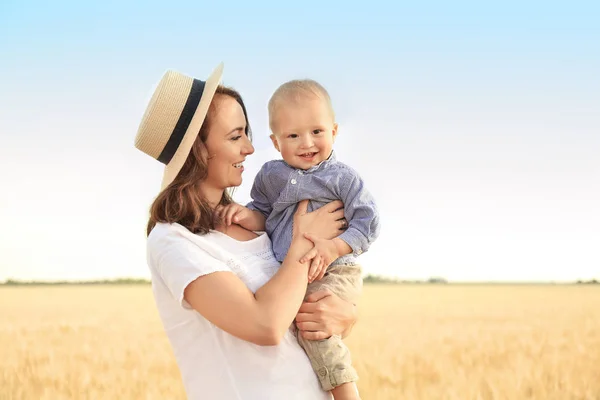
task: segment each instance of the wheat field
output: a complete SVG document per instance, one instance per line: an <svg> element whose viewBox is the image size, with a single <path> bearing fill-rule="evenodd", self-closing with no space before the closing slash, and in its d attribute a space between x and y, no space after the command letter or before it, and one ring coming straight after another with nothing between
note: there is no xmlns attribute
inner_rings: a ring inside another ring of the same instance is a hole
<svg viewBox="0 0 600 400"><path fill-rule="evenodd" d="M366 285L360 309L360 319L348 341L360 376L359 387L363 399L542 399L547 400L600 399L600 287L579 285L522 285ZM154 306L150 286L108 286L0 287L0 399L185 399L177 368Z"/></svg>

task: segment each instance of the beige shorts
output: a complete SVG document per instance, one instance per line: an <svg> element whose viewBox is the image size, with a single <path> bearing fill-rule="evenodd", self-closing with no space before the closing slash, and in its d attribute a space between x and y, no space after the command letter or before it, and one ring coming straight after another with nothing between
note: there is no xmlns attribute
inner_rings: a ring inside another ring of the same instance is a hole
<svg viewBox="0 0 600 400"><path fill-rule="evenodd" d="M316 372L323 390L328 391L344 383L358 381L358 375L352 365L350 351L343 342L341 336L335 335L327 339L312 341L303 338L298 332L297 336L300 344L307 354L314 370ZM356 304L362 292L362 267L356 263L352 265L338 265L330 266L323 278L308 285L307 296L312 293L326 288L341 298Z"/></svg>

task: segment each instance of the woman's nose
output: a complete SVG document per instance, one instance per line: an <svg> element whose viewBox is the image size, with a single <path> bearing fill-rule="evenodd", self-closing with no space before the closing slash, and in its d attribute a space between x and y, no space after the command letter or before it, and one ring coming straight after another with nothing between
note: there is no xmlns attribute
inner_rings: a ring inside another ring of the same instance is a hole
<svg viewBox="0 0 600 400"><path fill-rule="evenodd" d="M248 155L254 153L254 148L252 144L248 139L247 142L245 144L242 149L243 154Z"/></svg>

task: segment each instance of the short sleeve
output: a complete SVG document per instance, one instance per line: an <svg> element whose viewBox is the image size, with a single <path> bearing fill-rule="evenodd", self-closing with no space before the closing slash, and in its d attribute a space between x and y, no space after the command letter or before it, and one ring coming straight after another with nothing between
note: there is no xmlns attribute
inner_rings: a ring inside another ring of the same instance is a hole
<svg viewBox="0 0 600 400"><path fill-rule="evenodd" d="M199 277L216 272L231 271L225 262L216 258L178 231L167 229L162 229L147 241L149 260L156 272L161 277L174 299L185 308L191 309L190 305L184 299L184 292L187 286Z"/></svg>

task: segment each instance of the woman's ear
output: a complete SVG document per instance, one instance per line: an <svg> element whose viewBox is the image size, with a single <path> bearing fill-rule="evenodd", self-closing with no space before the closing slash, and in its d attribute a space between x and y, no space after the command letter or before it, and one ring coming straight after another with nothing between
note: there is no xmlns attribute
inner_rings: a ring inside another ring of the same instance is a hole
<svg viewBox="0 0 600 400"><path fill-rule="evenodd" d="M201 143L200 146L200 156L202 160L206 163L210 159L215 157L215 154L209 155L209 153L208 148L207 148L205 143Z"/></svg>

